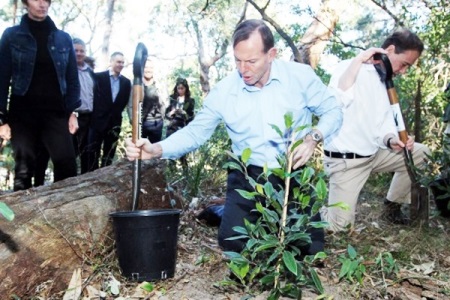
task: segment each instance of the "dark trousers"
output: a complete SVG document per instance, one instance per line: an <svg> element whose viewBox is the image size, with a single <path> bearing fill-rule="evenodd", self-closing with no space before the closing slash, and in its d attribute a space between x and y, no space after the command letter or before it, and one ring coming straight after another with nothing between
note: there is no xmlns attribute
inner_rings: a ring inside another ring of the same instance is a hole
<svg viewBox="0 0 450 300"><path fill-rule="evenodd" d="M88 157L89 171L97 170L99 167L103 167L111 165L114 158L121 130L120 125L103 131L101 131L91 128L90 129L88 135Z"/></svg>
<svg viewBox="0 0 450 300"><path fill-rule="evenodd" d="M162 120L149 121L145 121L143 125L142 126L142 136L143 138L147 138L152 143L156 143L160 141L161 141L163 128L163 120L161 119Z"/></svg>
<svg viewBox="0 0 450 300"><path fill-rule="evenodd" d="M34 181L33 186L36 187L44 185L45 181L45 179L46 171L48 167L48 163L50 159L50 156L47 150L44 146L43 144L42 144L38 146L38 150L36 151L37 155L36 159L34 175Z"/></svg>
<svg viewBox="0 0 450 300"><path fill-rule="evenodd" d="M227 238L240 235L233 230L233 227L238 226L244 227L244 218L254 224L261 215L257 212L251 210L255 210L255 201L243 198L235 189L239 189L253 192L254 190L240 171L236 170L229 170L228 174L226 200L218 235L218 241L220 246L226 251L231 251L240 252L244 247L247 241L243 239L233 240L226 240ZM311 228L306 231L311 234L312 245L302 246L300 248L304 254L314 254L323 250L324 242L324 229ZM256 180L263 171L262 167L248 166L248 172L249 176ZM284 186L284 182L279 178L272 175L268 178L276 189L279 185ZM292 193L292 189L299 186L295 180L291 180L291 187L290 196ZM321 221L320 214L318 213L311 218L311 221ZM302 213L310 215L312 203Z"/></svg>
<svg viewBox="0 0 450 300"><path fill-rule="evenodd" d="M73 137L73 142L75 150L76 156L80 156L80 164L81 174L88 172L89 168L89 158L87 146L88 144L88 136L91 119L91 113L79 113L78 120L79 129Z"/></svg>
<svg viewBox="0 0 450 300"><path fill-rule="evenodd" d="M46 112L16 111L10 113L9 124L11 128L12 134L11 144L15 161L15 167L14 190L23 190L32 187L32 178L35 172L38 155L45 150L51 158L54 168L54 182L59 181L77 175L75 155L72 142L72 138L68 128L68 117L64 114L60 114L53 112Z"/></svg>

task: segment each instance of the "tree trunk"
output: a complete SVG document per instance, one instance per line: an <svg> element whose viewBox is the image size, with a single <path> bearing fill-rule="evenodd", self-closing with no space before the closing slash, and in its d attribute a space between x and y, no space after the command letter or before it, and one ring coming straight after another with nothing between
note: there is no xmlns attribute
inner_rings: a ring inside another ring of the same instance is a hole
<svg viewBox="0 0 450 300"><path fill-rule="evenodd" d="M300 58L299 62L311 65L314 70L320 62L320 58L337 23L339 18L339 13L336 9L344 7L341 2L339 5L336 0L324 0L319 11L311 24L301 39L298 48L300 54Z"/></svg>
<svg viewBox="0 0 450 300"><path fill-rule="evenodd" d="M2 195L0 201L4 202L15 212L16 218L11 222L0 219L0 292L3 298L14 294L20 297L34 296L37 285L52 285L53 292L65 290L75 268L91 268L90 256L96 248L111 248L113 241L109 213L116 211L128 211L131 207L132 185L132 170L130 162L124 160L110 166L96 171L55 183L51 185ZM181 197L166 191L166 182L164 178L164 161L155 160L142 163L142 181L138 209L171 208L170 200L174 198L177 208L182 207Z"/></svg>
<svg viewBox="0 0 450 300"><path fill-rule="evenodd" d="M201 30L199 29L198 22L191 17L191 23L194 29L197 41L198 53L198 59L200 66L200 83L204 98L209 93L210 89L210 83L209 72L211 67L220 59L225 55L227 50L228 44L228 40L224 40L216 49L214 56L207 57L205 53L203 40Z"/></svg>
<svg viewBox="0 0 450 300"><path fill-rule="evenodd" d="M107 67L109 64L109 47L112 30L112 23L114 12L114 10L115 0L108 0L107 2L106 23L106 27L104 35L103 40L101 51L102 57L102 64L106 65Z"/></svg>

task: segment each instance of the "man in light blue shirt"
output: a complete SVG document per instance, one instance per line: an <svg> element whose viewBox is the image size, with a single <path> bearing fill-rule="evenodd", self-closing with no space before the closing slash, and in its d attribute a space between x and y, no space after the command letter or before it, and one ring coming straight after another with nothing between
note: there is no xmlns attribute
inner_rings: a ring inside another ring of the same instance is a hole
<svg viewBox="0 0 450 300"><path fill-rule="evenodd" d="M252 149L248 173L255 178L262 173L262 168L266 163L268 167L278 167L276 156L285 152L285 142L270 125L274 124L283 128L285 114L291 112L295 121L294 128L312 124L312 114L320 116L319 122L313 130L309 129L299 133L298 139L303 139L303 143L296 148L294 154L294 168L298 168L306 163L312 155L318 142L331 136L340 128L342 121L342 111L339 103L309 66L297 63L280 61L275 59L277 53L272 33L262 20L248 20L238 25L233 35L233 48L237 69L217 84L206 97L203 108L189 125L159 143L151 144L146 140L138 140L135 145L131 140L127 140L127 156L129 160L137 159L142 153L142 159L159 158L174 159L198 148L210 137L219 123L224 122L232 143L233 153L240 156L245 148ZM244 218L254 223L259 216L250 211L255 207L254 202L241 197L236 189L252 190L244 176L238 171L230 170L228 174L227 198L219 231L219 245L226 250L241 251L246 242L242 240L226 240L237 234L231 229L235 226L243 226ZM311 232L313 243L305 252L313 254L323 249L323 229ZM315 216L318 222L321 217Z"/></svg>

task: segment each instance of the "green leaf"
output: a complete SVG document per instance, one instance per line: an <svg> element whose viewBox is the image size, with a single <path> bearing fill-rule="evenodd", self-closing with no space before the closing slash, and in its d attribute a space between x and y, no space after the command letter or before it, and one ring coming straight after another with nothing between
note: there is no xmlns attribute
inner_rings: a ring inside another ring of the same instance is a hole
<svg viewBox="0 0 450 300"><path fill-rule="evenodd" d="M257 201L255 205L256 210L260 213L263 214L264 210L265 210L261 203L258 201Z"/></svg>
<svg viewBox="0 0 450 300"><path fill-rule="evenodd" d="M258 193L264 195L264 192L263 185L259 184L256 184L255 188Z"/></svg>
<svg viewBox="0 0 450 300"><path fill-rule="evenodd" d="M245 148L247 149L244 149L242 153L241 158L245 165L247 165L247 164L252 153L251 149L249 148Z"/></svg>
<svg viewBox="0 0 450 300"><path fill-rule="evenodd" d="M351 259L355 259L357 257L357 253L355 249L352 245L349 244L347 248L347 253L348 251L349 256Z"/></svg>
<svg viewBox="0 0 450 300"><path fill-rule="evenodd" d="M0 203L0 214L2 214L8 221L12 221L13 220L15 216L14 213L5 203L1 202Z"/></svg>
<svg viewBox="0 0 450 300"><path fill-rule="evenodd" d="M255 192L250 192L245 190L237 189L236 190L240 195L241 196L246 199L250 200L254 200L256 195L258 194Z"/></svg>
<svg viewBox="0 0 450 300"><path fill-rule="evenodd" d="M321 252L316 253L313 260L314 261L318 259L323 259L327 258L327 254L325 252L321 251Z"/></svg>
<svg viewBox="0 0 450 300"><path fill-rule="evenodd" d="M311 179L314 174L315 173L313 168L309 167L307 167L303 169L301 177L301 183L307 184L306 183L310 182Z"/></svg>
<svg viewBox="0 0 450 300"><path fill-rule="evenodd" d="M241 165L235 162L228 162L223 165L224 170L228 168L234 170L232 169L238 170L242 172L243 172L243 169Z"/></svg>
<svg viewBox="0 0 450 300"><path fill-rule="evenodd" d="M270 241L264 241L260 243L262 244L253 251L258 252L260 252L264 250L266 250L272 248L276 248L278 245L277 240L276 242Z"/></svg>
<svg viewBox="0 0 450 300"><path fill-rule="evenodd" d="M284 136L282 131L281 131L279 127L273 124L269 124L272 128L273 129L275 130L280 137L283 137Z"/></svg>
<svg viewBox="0 0 450 300"><path fill-rule="evenodd" d="M339 279L341 279L346 276L349 272L350 271L350 267L351 261L346 259L343 263L341 267L339 275Z"/></svg>
<svg viewBox="0 0 450 300"><path fill-rule="evenodd" d="M299 145L303 143L303 140L298 140L294 142L291 146L290 150L292 151L296 149Z"/></svg>
<svg viewBox="0 0 450 300"><path fill-rule="evenodd" d="M144 281L140 286L140 288L148 292L152 292L154 289L154 284L149 282Z"/></svg>
<svg viewBox="0 0 450 300"><path fill-rule="evenodd" d="M350 210L350 208L348 204L343 202L339 202L335 203L327 206L330 207L335 207L339 208L343 210Z"/></svg>
<svg viewBox="0 0 450 300"><path fill-rule="evenodd" d="M290 242L294 241L299 244L302 245L306 245L311 243L311 234L309 233L296 233L292 234L291 232L286 238L286 240Z"/></svg>
<svg viewBox="0 0 450 300"><path fill-rule="evenodd" d="M279 215L274 211L267 209L265 209L262 213L264 218L269 224L270 225L275 225L279 220Z"/></svg>
<svg viewBox="0 0 450 300"><path fill-rule="evenodd" d="M322 200L326 198L327 196L327 186L323 178L319 178L319 179L316 184L315 188L317 196L318 199Z"/></svg>
<svg viewBox="0 0 450 300"><path fill-rule="evenodd" d="M308 268L309 272L314 283L314 285L320 294L322 294L324 293L324 289L315 269L313 268Z"/></svg>
<svg viewBox="0 0 450 300"><path fill-rule="evenodd" d="M271 197L274 191L274 190L273 186L271 182L267 181L264 185L264 190L265 194L267 197Z"/></svg>
<svg viewBox="0 0 450 300"><path fill-rule="evenodd" d="M231 251L226 251L222 253L224 254L224 255L231 259L240 258L243 256L239 253Z"/></svg>
<svg viewBox="0 0 450 300"><path fill-rule="evenodd" d="M285 251L283 254L283 260L284 264L288 269L290 271L295 275L297 276L298 275L297 271L298 272L297 262L293 254L289 251Z"/></svg>
<svg viewBox="0 0 450 300"><path fill-rule="evenodd" d="M232 228L235 232L240 233L244 235L248 235L248 233L247 229L241 226L235 226Z"/></svg>
<svg viewBox="0 0 450 300"><path fill-rule="evenodd" d="M287 112L284 116L285 127L288 128L286 129L292 128L294 122L293 121L293 113L291 112Z"/></svg>
<svg viewBox="0 0 450 300"><path fill-rule="evenodd" d="M229 263L229 267L230 266L232 272L242 281L248 273L250 268L249 264L247 263L236 263L233 261Z"/></svg>
<svg viewBox="0 0 450 300"><path fill-rule="evenodd" d="M274 168L276 169L272 169L272 173L276 176L283 180L285 179L285 173L283 169L279 168Z"/></svg>
<svg viewBox="0 0 450 300"><path fill-rule="evenodd" d="M274 274L269 274L265 276L260 279L259 282L264 285L268 285L273 283L275 281L275 277Z"/></svg>

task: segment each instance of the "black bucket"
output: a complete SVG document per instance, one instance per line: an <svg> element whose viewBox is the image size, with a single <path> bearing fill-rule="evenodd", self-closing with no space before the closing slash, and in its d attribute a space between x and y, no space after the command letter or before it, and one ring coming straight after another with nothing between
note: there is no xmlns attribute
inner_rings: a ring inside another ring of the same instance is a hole
<svg viewBox="0 0 450 300"><path fill-rule="evenodd" d="M112 218L116 241L116 249L120 267L124 276L131 280L140 282L170 278L174 276L176 263L179 217L182 210L174 209L156 209L154 210L146 210L128 211L109 213Z"/></svg>

